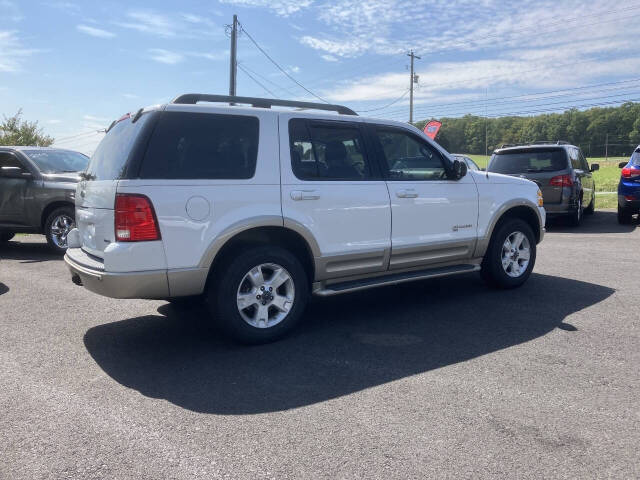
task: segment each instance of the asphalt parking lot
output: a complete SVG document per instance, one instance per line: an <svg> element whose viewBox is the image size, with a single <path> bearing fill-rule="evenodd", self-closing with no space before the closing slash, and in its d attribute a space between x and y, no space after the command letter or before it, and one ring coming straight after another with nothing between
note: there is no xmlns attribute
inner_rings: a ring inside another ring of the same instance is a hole
<svg viewBox="0 0 640 480"><path fill-rule="evenodd" d="M42 237L19 237L0 253L0 451L0 479L72 478L454 478L507 477L639 478L640 468L640 225L618 226L614 212L598 212L578 229L552 225L539 249L535 273L523 288L509 292L488 290L476 275L376 289L353 295L313 301L302 326L283 342L251 348L234 345L208 327L204 313L197 308L177 309L161 301L121 301L102 298L72 284L62 260L48 252Z"/></svg>

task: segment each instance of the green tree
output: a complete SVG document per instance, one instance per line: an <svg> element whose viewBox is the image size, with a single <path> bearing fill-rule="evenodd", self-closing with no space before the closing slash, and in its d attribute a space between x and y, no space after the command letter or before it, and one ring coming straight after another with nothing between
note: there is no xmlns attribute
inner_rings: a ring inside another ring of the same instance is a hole
<svg viewBox="0 0 640 480"><path fill-rule="evenodd" d="M38 121L30 122L22 119L22 110L20 109L16 114L10 117L4 116L4 120L0 124L0 145L31 146L49 146L54 142L54 138L44 134L42 129L38 127Z"/></svg>

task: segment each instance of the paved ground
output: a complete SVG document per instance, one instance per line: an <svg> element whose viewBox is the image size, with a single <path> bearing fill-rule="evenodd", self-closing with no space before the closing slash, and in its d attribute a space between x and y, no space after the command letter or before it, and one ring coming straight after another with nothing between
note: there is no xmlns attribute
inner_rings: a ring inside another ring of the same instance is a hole
<svg viewBox="0 0 640 480"><path fill-rule="evenodd" d="M475 275L394 287L314 302L307 311L305 324L290 338L272 345L251 348L235 346L208 328L201 310L179 311L164 302L118 301L99 297L73 285L61 260L49 254L39 237L22 237L0 253L0 479L73 478L448 478L507 477L639 478L640 474L640 249L640 226L619 227L612 212L599 212L576 231L562 226L551 228L539 250L535 273L525 287L513 292L488 291Z"/></svg>

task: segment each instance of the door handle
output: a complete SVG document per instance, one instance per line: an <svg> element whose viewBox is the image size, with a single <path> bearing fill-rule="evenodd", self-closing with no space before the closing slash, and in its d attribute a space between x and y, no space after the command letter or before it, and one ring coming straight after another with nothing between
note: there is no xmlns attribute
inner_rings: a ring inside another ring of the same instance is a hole
<svg viewBox="0 0 640 480"><path fill-rule="evenodd" d="M291 198L295 201L308 200L316 200L320 198L319 193L315 190L293 190L290 194Z"/></svg>
<svg viewBox="0 0 640 480"><path fill-rule="evenodd" d="M417 198L418 194L415 190L411 189L405 189L401 190L397 190L396 194L398 198Z"/></svg>

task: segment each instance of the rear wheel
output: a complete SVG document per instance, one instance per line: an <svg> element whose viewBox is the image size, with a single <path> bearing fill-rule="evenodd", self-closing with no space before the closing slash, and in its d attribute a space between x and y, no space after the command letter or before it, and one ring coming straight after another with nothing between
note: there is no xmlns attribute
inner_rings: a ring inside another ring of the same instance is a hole
<svg viewBox="0 0 640 480"><path fill-rule="evenodd" d="M622 208L623 207L618 206L618 213L617 215L619 224L627 225L632 223L632 217L633 213L630 210Z"/></svg>
<svg viewBox="0 0 640 480"><path fill-rule="evenodd" d="M590 215L594 214L595 210L595 191L592 197L592 198L592 199L589 205L585 210L584 213L588 215Z"/></svg>
<svg viewBox="0 0 640 480"><path fill-rule="evenodd" d="M252 248L241 253L219 268L220 275L211 284L207 292L207 303L218 324L233 338L243 343L256 344L274 341L286 334L298 323L306 306L309 294L309 282L306 272L297 257L282 248L269 246Z"/></svg>
<svg viewBox="0 0 640 480"><path fill-rule="evenodd" d="M583 214L582 205L582 198L581 196L578 200L576 210L568 215L568 221L571 226L575 226L575 227L579 226L580 223L582 219L582 212Z"/></svg>
<svg viewBox="0 0 640 480"><path fill-rule="evenodd" d="M15 234L12 232L0 232L0 244L6 243L7 242L13 238Z"/></svg>
<svg viewBox="0 0 640 480"><path fill-rule="evenodd" d="M57 253L63 254L67 248L67 236L71 229L75 228L75 213L73 208L69 207L62 207L54 210L47 218L44 229L47 241L51 249Z"/></svg>
<svg viewBox="0 0 640 480"><path fill-rule="evenodd" d="M486 282L499 288L507 289L519 287L528 279L534 267L536 256L536 239L530 226L523 220L516 218L506 220L498 227L492 238L483 260L481 273Z"/></svg>

